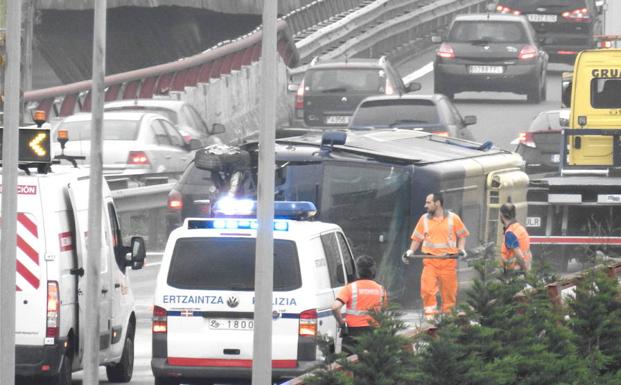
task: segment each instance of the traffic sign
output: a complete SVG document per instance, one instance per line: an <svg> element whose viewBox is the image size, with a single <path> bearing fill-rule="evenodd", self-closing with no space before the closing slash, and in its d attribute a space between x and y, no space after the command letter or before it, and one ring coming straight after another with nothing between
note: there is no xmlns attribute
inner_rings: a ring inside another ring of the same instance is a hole
<svg viewBox="0 0 621 385"><path fill-rule="evenodd" d="M51 162L51 145L50 130L41 128L19 128L19 146L18 163L47 163ZM2 128L0 128L0 159L2 156Z"/></svg>

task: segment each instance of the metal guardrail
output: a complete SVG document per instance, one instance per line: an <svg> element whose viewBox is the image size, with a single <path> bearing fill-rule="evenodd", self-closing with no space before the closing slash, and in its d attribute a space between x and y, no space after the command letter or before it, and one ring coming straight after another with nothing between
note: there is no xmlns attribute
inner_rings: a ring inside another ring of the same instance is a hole
<svg viewBox="0 0 621 385"><path fill-rule="evenodd" d="M447 27L456 14L484 11L489 1L473 0L443 0L439 1L425 0L377 0L372 4L358 11L353 13L329 26L320 30L296 43L302 63L307 63L315 56L319 56L325 59L332 59L340 57L353 57L359 55L370 57L378 57L382 55L392 55L396 52L406 50L413 44L427 37L440 29ZM294 74L305 70L307 66L302 66L290 71Z"/></svg>
<svg viewBox="0 0 621 385"><path fill-rule="evenodd" d="M148 186L137 187L115 190L110 191L112 195L118 213L123 214L129 212L133 212L146 211L156 209L166 208L168 195L175 184L175 182Z"/></svg>
<svg viewBox="0 0 621 385"><path fill-rule="evenodd" d="M296 37L309 29L313 28L330 20L339 14L364 5L370 0L316 0L309 4L286 14L282 18L287 24L292 36Z"/></svg>
<svg viewBox="0 0 621 385"><path fill-rule="evenodd" d="M261 49L262 29L257 29L232 41L225 41L199 54L173 62L108 76L105 77L105 101L109 101L121 99L150 98L158 94L166 94L171 91L179 91L202 82L206 83L259 60ZM61 117L84 111L90 111L92 81L86 80L80 82L49 88L25 92L24 99L29 109L45 110L49 117ZM277 25L278 41L278 51L287 65L294 65L298 59L297 50L284 22L280 20Z"/></svg>

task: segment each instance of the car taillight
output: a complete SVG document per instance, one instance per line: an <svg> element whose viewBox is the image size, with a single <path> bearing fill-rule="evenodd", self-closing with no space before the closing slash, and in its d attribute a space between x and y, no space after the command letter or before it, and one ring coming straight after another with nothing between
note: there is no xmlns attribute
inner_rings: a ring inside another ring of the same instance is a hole
<svg viewBox="0 0 621 385"><path fill-rule="evenodd" d="M561 15L566 19L571 21L580 22L590 21L590 16L587 8L581 8L570 11L567 11L562 13Z"/></svg>
<svg viewBox="0 0 621 385"><path fill-rule="evenodd" d="M47 306L46 329L46 337L54 338L59 336L60 314L60 302L59 293L58 282L54 281L48 281L47 286Z"/></svg>
<svg viewBox="0 0 621 385"><path fill-rule="evenodd" d="M442 43L438 49L436 53L436 55L442 58L446 59L450 59L455 58L455 54L454 49L450 45L446 43Z"/></svg>
<svg viewBox="0 0 621 385"><path fill-rule="evenodd" d="M527 60L535 58L538 54L538 52L537 48L531 45L527 45L522 47L519 53L518 58L521 60Z"/></svg>
<svg viewBox="0 0 621 385"><path fill-rule="evenodd" d="M310 309L304 311L300 313L299 330L299 336L316 336L317 332L317 313L316 309Z"/></svg>
<svg viewBox="0 0 621 385"><path fill-rule="evenodd" d="M519 144L529 147L534 148L536 148L536 145L534 141L534 136L532 132L521 132L519 135Z"/></svg>
<svg viewBox="0 0 621 385"><path fill-rule="evenodd" d="M298 87L295 98L295 109L298 110L302 110L304 107L304 88L305 88L304 84L304 80L302 80L302 81Z"/></svg>
<svg viewBox="0 0 621 385"><path fill-rule="evenodd" d="M181 193L179 191L172 189L168 195L167 204L168 209L175 211L180 211L183 207L183 201Z"/></svg>
<svg viewBox="0 0 621 385"><path fill-rule="evenodd" d="M502 5L498 5L496 8L496 11L503 14L507 14L520 15L521 13L521 11L512 9L508 7Z"/></svg>
<svg viewBox="0 0 621 385"><path fill-rule="evenodd" d="M395 88L390 80L391 79L386 79L385 86L385 94L388 95L393 95L395 92Z"/></svg>
<svg viewBox="0 0 621 385"><path fill-rule="evenodd" d="M450 134L446 131L438 131L434 132L431 132L436 135L448 137L449 135Z"/></svg>
<svg viewBox="0 0 621 385"><path fill-rule="evenodd" d="M189 144L190 140L193 139L191 135L187 134L183 134L182 136L183 136L184 143Z"/></svg>
<svg viewBox="0 0 621 385"><path fill-rule="evenodd" d="M150 162L145 152L141 151L130 151L128 156L127 163L129 165L148 165L151 163Z"/></svg>
<svg viewBox="0 0 621 385"><path fill-rule="evenodd" d="M158 306L154 306L153 312L152 327L152 333L167 333L167 312L165 309Z"/></svg>

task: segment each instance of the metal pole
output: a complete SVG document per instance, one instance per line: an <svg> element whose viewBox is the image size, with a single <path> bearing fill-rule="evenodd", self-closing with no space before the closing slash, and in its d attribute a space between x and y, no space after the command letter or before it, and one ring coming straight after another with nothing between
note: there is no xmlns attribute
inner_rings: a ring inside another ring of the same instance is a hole
<svg viewBox="0 0 621 385"><path fill-rule="evenodd" d="M103 196L102 191L103 165L102 150L103 142L102 137L105 65L106 31L106 16L107 0L96 0L94 4L94 18L92 94L92 111L90 161L89 199L88 218L87 261L86 277L87 281L86 304L86 330L84 372L84 385L91 385L98 384L100 337L99 305L100 301L100 254L102 242L102 212Z"/></svg>
<svg viewBox="0 0 621 385"><path fill-rule="evenodd" d="M32 75L33 53L34 22L35 14L35 0L22 0L24 6L23 13L24 39L23 37L24 44L23 48L22 85L22 91L25 92L32 89Z"/></svg>
<svg viewBox="0 0 621 385"><path fill-rule="evenodd" d="M262 122L259 135L259 155L257 216L258 222L256 249L255 280L255 298L253 352L252 385L270 385L272 378L272 313L273 271L273 238L275 162L276 86L276 71L277 65L276 58L276 36L277 0L264 0L262 47L261 57L262 89L261 110Z"/></svg>
<svg viewBox="0 0 621 385"><path fill-rule="evenodd" d="M6 7L7 24L5 90L3 142L2 155L2 209L1 214L2 218L0 244L0 309L4 309L0 316L0 384L13 385L15 380L15 300L16 280L17 180L18 146L18 135L20 115L20 102L21 26L21 2L15 1L9 1Z"/></svg>

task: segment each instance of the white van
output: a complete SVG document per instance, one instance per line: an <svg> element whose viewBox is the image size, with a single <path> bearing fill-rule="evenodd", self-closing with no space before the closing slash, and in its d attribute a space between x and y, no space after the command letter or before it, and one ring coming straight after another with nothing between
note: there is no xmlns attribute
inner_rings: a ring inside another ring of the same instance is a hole
<svg viewBox="0 0 621 385"><path fill-rule="evenodd" d="M156 283L153 316L152 370L157 385L178 384L190 378L214 380L251 379L253 345L254 283L256 218L231 218L187 218L182 227L173 231L169 237ZM344 233L338 225L300 219L317 210L311 202L276 202L275 211L278 218L286 216L291 219L276 219L274 225L274 268L272 344L272 374L275 379L297 376L317 365L322 358L317 345L318 335L325 335L334 338L336 351L340 350L337 325L330 308L341 287L356 278L354 260Z"/></svg>
<svg viewBox="0 0 621 385"><path fill-rule="evenodd" d="M38 170L19 171L17 182L16 310L16 377L37 378L37 383L70 385L72 372L82 369L85 337L86 287L85 270L87 257L85 240L87 235L89 171L56 164L49 169L38 164ZM136 324L134 300L126 270L128 265L137 270L143 266L145 255L144 240L139 237L132 238L132 248L123 246L119 224L110 192L104 182L103 204L102 247L96 258L101 260L100 284L101 290L99 307L100 321L100 364L106 366L108 379L113 382L129 382L132 376L134 355L133 341ZM132 250L130 260L126 255Z"/></svg>

